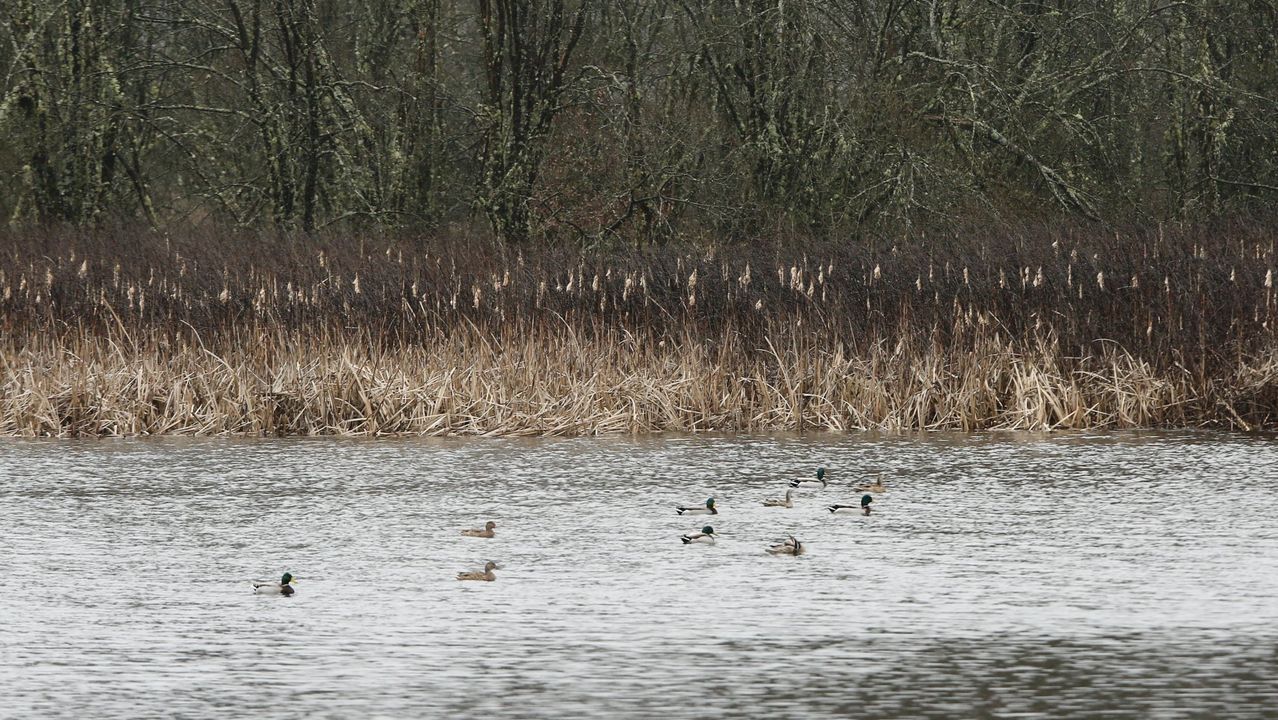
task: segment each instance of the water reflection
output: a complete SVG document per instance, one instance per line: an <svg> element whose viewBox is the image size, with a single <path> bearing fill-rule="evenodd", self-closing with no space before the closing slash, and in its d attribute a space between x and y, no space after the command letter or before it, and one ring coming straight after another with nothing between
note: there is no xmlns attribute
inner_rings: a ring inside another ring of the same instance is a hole
<svg viewBox="0 0 1278 720"><path fill-rule="evenodd" d="M260 440L0 441L0 671L8 696L1 716L213 717L241 711L261 716L615 716L691 718L755 716L968 717L1271 717L1278 706L1278 545L1278 453L1270 440L1199 433L1126 434L517 440ZM857 501L849 486L881 472L889 486L871 516L827 514L824 504ZM683 547L678 537L705 524L705 517L677 517L673 507L715 496L717 544ZM831 468L829 490L796 490L794 509L761 506L819 465ZM253 596L247 581L288 571L300 578L294 598ZM492 559L502 566L496 583L458 583L453 576ZM762 549L789 533L810 549L798 558L768 556ZM496 539L462 538L458 532L491 519L499 523Z"/></svg>

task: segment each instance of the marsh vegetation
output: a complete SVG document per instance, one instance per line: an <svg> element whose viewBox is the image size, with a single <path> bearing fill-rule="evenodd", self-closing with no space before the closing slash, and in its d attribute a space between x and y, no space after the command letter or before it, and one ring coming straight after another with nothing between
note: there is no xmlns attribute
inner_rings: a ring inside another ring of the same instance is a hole
<svg viewBox="0 0 1278 720"><path fill-rule="evenodd" d="M1032 231L984 234L969 228L912 245L779 243L671 248L650 252L518 247L477 239L364 238L209 234L167 238L142 232L125 239L92 232L9 233L0 272L4 333L0 345L0 430L7 434L48 435L191 433L368 434L572 434L731 430L1062 428L1172 426L1272 427L1278 415L1278 346L1275 342L1274 241L1263 225L1140 232Z"/></svg>

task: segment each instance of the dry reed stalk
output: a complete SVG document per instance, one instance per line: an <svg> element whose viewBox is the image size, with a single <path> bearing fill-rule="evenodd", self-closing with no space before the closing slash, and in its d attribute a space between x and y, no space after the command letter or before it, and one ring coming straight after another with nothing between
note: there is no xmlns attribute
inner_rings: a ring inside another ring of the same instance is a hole
<svg viewBox="0 0 1278 720"><path fill-rule="evenodd" d="M188 434L369 434L492 435L639 433L661 431L1028 429L1178 425L1220 402L1235 423L1259 424L1272 415L1278 380L1278 350L1241 363L1232 382L1199 387L1187 373L1160 374L1150 364L1113 347L1098 355L1069 359L1052 337L1017 344L979 330L970 349L958 351L930 342L871 343L852 355L836 337L778 331L760 351L741 347L732 332L706 341L688 332L679 337L595 329L588 333L553 326L495 338L475 327L441 336L435 344L381 348L367 338L279 331L223 336L212 349L197 342L174 342L163 332L41 334L0 346L0 433L29 436ZM1220 387L1240 388L1226 396Z"/></svg>

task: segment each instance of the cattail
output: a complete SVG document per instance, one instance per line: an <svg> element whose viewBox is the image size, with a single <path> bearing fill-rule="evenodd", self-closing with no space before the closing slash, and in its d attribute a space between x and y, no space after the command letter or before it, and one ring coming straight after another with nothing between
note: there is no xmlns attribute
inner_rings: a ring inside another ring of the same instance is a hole
<svg viewBox="0 0 1278 720"><path fill-rule="evenodd" d="M876 264L873 271L873 279L877 281L877 280L881 279L882 274L880 265Z"/></svg>
<svg viewBox="0 0 1278 720"><path fill-rule="evenodd" d="M1100 290L1104 291L1105 287L1105 282L1104 271L1097 272L1097 283Z"/></svg>
<svg viewBox="0 0 1278 720"><path fill-rule="evenodd" d="M1272 268L1267 271L1264 282L1264 288L1273 288L1273 272Z"/></svg>
<svg viewBox="0 0 1278 720"><path fill-rule="evenodd" d="M353 292L357 295L361 294L360 278L357 272L352 282Z"/></svg>
<svg viewBox="0 0 1278 720"><path fill-rule="evenodd" d="M86 277L88 272L88 259L86 258L82 263L77 273L77 277L82 279Z"/></svg>

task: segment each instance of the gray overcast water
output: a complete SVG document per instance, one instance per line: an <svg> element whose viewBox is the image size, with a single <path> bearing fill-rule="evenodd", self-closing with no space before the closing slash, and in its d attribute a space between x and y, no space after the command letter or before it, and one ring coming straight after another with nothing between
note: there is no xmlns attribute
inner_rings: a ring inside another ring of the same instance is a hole
<svg viewBox="0 0 1278 720"><path fill-rule="evenodd" d="M638 439L277 439L0 440L0 717L185 718L569 717L1148 718L1278 717L1278 445L1272 439L1208 433L1098 433L1094 434L753 437L662 437ZM871 517L827 514L824 503L856 503L850 484L881 472L889 486ZM793 510L760 506L820 465L831 468L829 489L797 491ZM254 596L249 580L277 577L287 569L300 578L294 597ZM791 532L809 546L801 558L770 556L763 548ZM722 535L716 546L682 546L678 537L708 522ZM458 583L456 572L479 569L488 558L500 563L496 583ZM715 496L720 515L678 518L672 508ZM499 524L492 540L458 536L490 518Z"/></svg>

